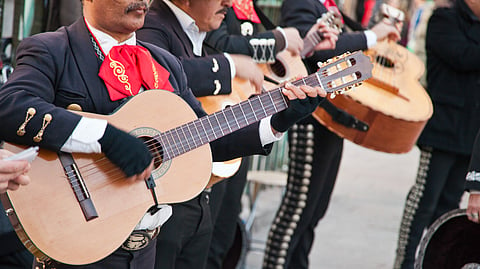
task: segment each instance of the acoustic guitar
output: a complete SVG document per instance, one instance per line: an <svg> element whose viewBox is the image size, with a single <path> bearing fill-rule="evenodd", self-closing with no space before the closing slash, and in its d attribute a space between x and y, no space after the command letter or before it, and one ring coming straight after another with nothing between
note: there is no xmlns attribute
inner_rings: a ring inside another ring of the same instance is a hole
<svg viewBox="0 0 480 269"><path fill-rule="evenodd" d="M388 153L406 153L414 146L428 119L432 116L433 106L430 97L419 81L425 70L424 63L414 54L404 47L394 42L384 40L365 52L371 58L374 65L371 78L367 80L355 91L333 98L329 95L328 100L335 106L351 115L369 127L364 129L354 128L340 124L333 120L332 116L323 108L319 107L313 114L316 119L334 133L359 145L375 150ZM397 9L383 5L382 10L389 13L383 15L394 23L403 20L403 13Z"/></svg>
<svg viewBox="0 0 480 269"><path fill-rule="evenodd" d="M103 119L144 141L153 154L155 166L151 180L131 182L125 180L124 174L102 154L75 154L57 153L41 148L38 156L33 162L29 175L32 179L30 184L16 191L10 191L0 195L1 201L18 236L28 250L41 260L51 259L67 264L78 265L96 262L116 250L125 240L145 213L154 203L154 197L160 204L181 202L192 198L203 190L209 179L212 165L209 143L219 138L287 108L289 103L282 93L282 88L278 88L198 119L192 109L178 96L167 91L149 90L135 96L110 116L79 112L82 116ZM336 59L320 68L318 72L292 83L298 86L302 85L321 86L328 92L343 92L355 86L361 81L370 77L372 65L368 57L360 51ZM22 151L25 147L6 142L5 148L14 152ZM155 198L149 186L155 189ZM139 118L138 110L145 116Z"/></svg>

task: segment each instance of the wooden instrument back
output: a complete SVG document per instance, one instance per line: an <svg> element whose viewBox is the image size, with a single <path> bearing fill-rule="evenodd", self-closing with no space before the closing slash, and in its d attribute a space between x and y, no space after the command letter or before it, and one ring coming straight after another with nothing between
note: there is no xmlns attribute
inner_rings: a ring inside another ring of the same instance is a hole
<svg viewBox="0 0 480 269"><path fill-rule="evenodd" d="M433 112L433 106L429 96L418 80L425 70L423 62L415 55L402 46L392 42L384 41L364 53L370 56L374 65L371 78L367 80L353 91L329 99L335 106L343 110L369 125L369 129L365 131L350 128L333 121L331 116L321 107L316 110L313 115L320 122L338 135L364 147L388 153L404 153L410 151Z"/></svg>

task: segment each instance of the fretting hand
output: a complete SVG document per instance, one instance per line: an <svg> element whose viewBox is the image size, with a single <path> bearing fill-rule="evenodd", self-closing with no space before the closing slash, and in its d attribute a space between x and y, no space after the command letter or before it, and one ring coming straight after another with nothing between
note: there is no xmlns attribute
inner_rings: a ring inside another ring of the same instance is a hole
<svg viewBox="0 0 480 269"><path fill-rule="evenodd" d="M325 90L320 87L313 87L305 85L297 87L290 83L287 83L282 91L285 96L290 100L289 107L282 111L273 115L271 121L272 128L274 132L285 132L295 123L311 114L318 106L322 99L327 94Z"/></svg>

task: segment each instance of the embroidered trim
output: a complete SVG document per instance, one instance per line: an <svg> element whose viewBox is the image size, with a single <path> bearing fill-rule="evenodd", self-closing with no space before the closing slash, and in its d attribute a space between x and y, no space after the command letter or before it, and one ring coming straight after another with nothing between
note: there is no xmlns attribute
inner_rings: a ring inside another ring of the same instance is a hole
<svg viewBox="0 0 480 269"><path fill-rule="evenodd" d="M153 60L151 61L152 67L154 78L154 87L155 89L159 89L159 77L158 72L153 61Z"/></svg>
<svg viewBox="0 0 480 269"><path fill-rule="evenodd" d="M130 94L132 96L134 95L131 89L131 86L129 82L128 81L128 77L129 76L125 75L125 67L120 62L116 61L111 58L110 54L108 54L108 56L111 62L109 66L113 69L113 73L118 79L121 83L125 84L125 88Z"/></svg>
<svg viewBox="0 0 480 269"><path fill-rule="evenodd" d="M466 180L469 181L475 181L480 182L480 172L472 171L471 171L467 173Z"/></svg>

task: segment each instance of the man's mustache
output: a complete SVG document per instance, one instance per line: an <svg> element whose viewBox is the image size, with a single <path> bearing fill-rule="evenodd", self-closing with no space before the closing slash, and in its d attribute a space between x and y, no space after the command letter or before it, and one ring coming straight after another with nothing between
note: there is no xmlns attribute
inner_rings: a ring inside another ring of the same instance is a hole
<svg viewBox="0 0 480 269"><path fill-rule="evenodd" d="M131 4L127 7L125 12L127 13L135 10L144 9L147 13L149 9L149 5L145 2L141 1L142 2L135 2Z"/></svg>
<svg viewBox="0 0 480 269"><path fill-rule="evenodd" d="M228 9L228 7L226 7L222 8L222 9L217 11L216 14L227 13Z"/></svg>

